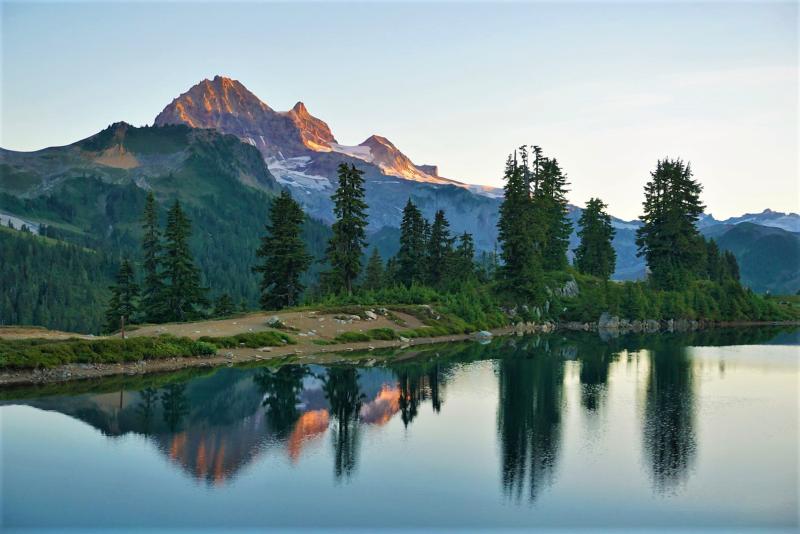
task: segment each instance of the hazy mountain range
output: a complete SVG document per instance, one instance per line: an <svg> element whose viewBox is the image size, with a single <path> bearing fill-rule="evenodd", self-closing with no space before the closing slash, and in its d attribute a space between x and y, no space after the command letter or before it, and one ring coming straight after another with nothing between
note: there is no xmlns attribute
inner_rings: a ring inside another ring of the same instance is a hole
<svg viewBox="0 0 800 534"><path fill-rule="evenodd" d="M226 277L244 275L264 222L266 198L286 186L314 220L307 225L307 237L316 256L321 254L326 234L325 225L333 221L330 196L336 186L336 169L340 163L352 163L364 171L370 220L370 240L386 256L396 251L403 206L410 197L430 219L438 208L446 211L453 232L473 232L479 250L492 251L496 246L496 222L503 191L494 187L472 185L439 176L435 163L416 164L387 138L373 134L357 146L340 145L327 123L311 114L301 101L286 112L274 110L237 81L218 76L211 80L203 80L173 100L155 118L153 127L138 128L119 122L91 137L66 146L24 153L0 149L0 221L36 228L41 222L56 230L59 237L93 247L115 245L133 250L138 236L138 208L146 190L154 190L162 203L177 196L188 203L196 225L201 266ZM702 232L738 255L745 283L759 291L794 292L800 289L800 215L765 211L720 221L707 214L697 223ZM618 260L615 278L630 279L644 276L644 264L635 254L635 232L639 222L614 219ZM225 258L238 258L239 266L225 273ZM570 218L576 223L581 209L570 205ZM233 289L233 295L249 295L252 288Z"/></svg>

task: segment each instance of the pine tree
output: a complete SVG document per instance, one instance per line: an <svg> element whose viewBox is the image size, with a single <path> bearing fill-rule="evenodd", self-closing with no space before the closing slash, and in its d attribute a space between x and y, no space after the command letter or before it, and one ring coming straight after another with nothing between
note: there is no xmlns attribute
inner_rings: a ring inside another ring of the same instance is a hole
<svg viewBox="0 0 800 534"><path fill-rule="evenodd" d="M469 279L474 278L476 273L474 240L471 234L466 231L458 237L458 243L454 252L454 256L451 268L451 276Z"/></svg>
<svg viewBox="0 0 800 534"><path fill-rule="evenodd" d="M722 258L724 265L724 276L729 279L738 282L740 281L740 270L737 259L734 254L730 251L725 251Z"/></svg>
<svg viewBox="0 0 800 534"><path fill-rule="evenodd" d="M337 219L332 227L333 233L327 249L327 259L332 269L327 275L329 285L334 291L352 294L354 283L360 273L362 250L366 245L367 205L364 201L364 189L363 172L352 165L340 164L338 171L339 184L332 198L334 205L334 213Z"/></svg>
<svg viewBox="0 0 800 534"><path fill-rule="evenodd" d="M705 245L695 225L704 208L699 197L703 187L692 178L691 168L680 160L666 159L657 163L656 170L651 173L651 180L645 187L644 213L640 218L643 224L637 231L637 244L640 256L645 257L650 273L650 279L655 287L662 289L679 289L692 279L703 275L706 268L704 260Z"/></svg>
<svg viewBox="0 0 800 534"><path fill-rule="evenodd" d="M428 238L426 259L427 273L426 280L432 287L440 287L442 284L448 272L449 264L452 258L452 240L450 236L449 223L446 218L443 210L438 210L435 215L433 224L431 225L430 234Z"/></svg>
<svg viewBox="0 0 800 534"><path fill-rule="evenodd" d="M365 271L365 277L363 285L364 289L369 290L377 290L384 286L384 271L382 259L376 247L374 248L372 253L367 263Z"/></svg>
<svg viewBox="0 0 800 534"><path fill-rule="evenodd" d="M142 289L141 308L146 322L159 322L163 317L165 311L164 307L163 282L159 271L161 248L161 241L158 223L158 212L153 192L149 192L146 200L142 226L144 233L142 242L144 278Z"/></svg>
<svg viewBox="0 0 800 534"><path fill-rule="evenodd" d="M301 235L302 226L305 216L299 204L293 199L288 191L284 191L272 201L269 222L267 226L267 234L263 239L256 255L264 260L253 270L264 274L261 283L261 305L263 309L278 309L297 304L304 287L300 280L301 276L310 266L312 258L306 251Z"/></svg>
<svg viewBox="0 0 800 534"><path fill-rule="evenodd" d="M501 246L501 255L502 263L497 272L499 289L509 295L527 302L532 302L540 299L542 290L541 260L536 250L533 235L537 228L533 223L533 213L529 175L524 166L520 166L515 153L507 159L505 174L504 197L499 210L498 231L498 240Z"/></svg>
<svg viewBox="0 0 800 534"><path fill-rule="evenodd" d="M425 230L426 222L421 213L411 200L409 199L403 211L403 217L400 230L400 248L397 255L397 279L406 286L423 282L425 262Z"/></svg>
<svg viewBox="0 0 800 534"><path fill-rule="evenodd" d="M611 217L605 212L606 205L598 198L590 198L578 222L580 228L577 233L580 239L580 244L575 250L575 267L581 272L605 279L609 279L615 270L616 254L612 244L615 232L611 224Z"/></svg>
<svg viewBox="0 0 800 534"><path fill-rule="evenodd" d="M201 316L201 308L208 305L205 295L206 289L201 286L200 273L193 260L188 242L191 231L191 222L185 214L177 199L168 213L166 228L164 233L165 239L163 259L163 273L167 281L164 288L165 321L184 321Z"/></svg>
<svg viewBox="0 0 800 534"><path fill-rule="evenodd" d="M232 299L228 293L223 293L217 300L214 306L213 316L218 317L226 317L231 315L235 312L235 308L234 303Z"/></svg>
<svg viewBox="0 0 800 534"><path fill-rule="evenodd" d="M714 239L711 239L706 242L706 274L709 280L716 282L721 282L724 276L724 267L719 248Z"/></svg>
<svg viewBox="0 0 800 534"><path fill-rule="evenodd" d="M542 225L544 237L540 245L542 260L542 265L545 270L563 270L567 265L567 251L572 227L568 217L566 193L567 180L556 159L541 157L540 149L534 148L539 150L536 154L535 162L536 190L533 195L533 208L538 214L538 223Z"/></svg>
<svg viewBox="0 0 800 534"><path fill-rule="evenodd" d="M116 278L116 284L109 287L112 294L106 313L107 325L107 331L112 332L119 328L121 332L121 337L125 338L125 324L130 323L130 319L136 311L136 298L139 292L139 288L135 281L135 276L133 268L129 260L125 259L122 262Z"/></svg>

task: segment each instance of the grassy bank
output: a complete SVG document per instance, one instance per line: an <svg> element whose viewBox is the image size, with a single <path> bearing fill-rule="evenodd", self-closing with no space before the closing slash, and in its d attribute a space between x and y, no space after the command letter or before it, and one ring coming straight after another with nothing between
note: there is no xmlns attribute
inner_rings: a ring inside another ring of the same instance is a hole
<svg viewBox="0 0 800 534"><path fill-rule="evenodd" d="M96 364L101 363L116 363L186 357L213 356L222 348L276 346L295 343L293 339L284 333L268 331L242 334L228 337L192 339L167 335L121 339L114 338L93 340L83 339L50 340L44 339L0 339L0 369L25 369L56 366L74 363Z"/></svg>

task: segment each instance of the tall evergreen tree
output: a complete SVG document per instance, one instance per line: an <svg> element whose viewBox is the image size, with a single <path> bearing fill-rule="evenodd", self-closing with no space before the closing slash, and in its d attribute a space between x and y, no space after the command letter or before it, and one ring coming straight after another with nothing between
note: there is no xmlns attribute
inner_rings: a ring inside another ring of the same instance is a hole
<svg viewBox="0 0 800 534"><path fill-rule="evenodd" d="M605 210L606 206L599 198L590 198L580 217L578 224L580 228L577 233L580 239L580 244L575 250L575 266L581 272L605 279L609 279L615 270L616 254L612 244L615 232L611 224L611 218Z"/></svg>
<svg viewBox="0 0 800 534"><path fill-rule="evenodd" d="M725 267L724 269L726 277L737 282L741 281L740 280L740 270L737 259L734 254L730 251L725 251L723 255L723 262Z"/></svg>
<svg viewBox="0 0 800 534"><path fill-rule="evenodd" d="M504 198L499 210L498 231L498 240L501 246L501 255L502 263L497 273L500 290L508 295L527 301L535 301L541 297L541 260L536 250L532 233L537 229L533 224L533 216L530 181L527 169L519 164L516 154L508 157L505 172Z"/></svg>
<svg viewBox="0 0 800 534"><path fill-rule="evenodd" d="M556 159L544 158L536 152L534 172L536 188L533 194L533 208L537 216L537 223L542 226L544 236L540 245L543 269L548 270L563 270L567 265L567 251L572 227L568 217L566 193L567 180Z"/></svg>
<svg viewBox="0 0 800 534"><path fill-rule="evenodd" d="M297 304L304 287L300 280L301 276L310 266L312 258L306 251L301 235L302 226L305 216L299 204L293 199L288 191L284 191L272 201L269 223L267 225L267 235L262 238L261 245L256 255L264 261L253 270L263 274L261 285L261 305L263 309L278 309Z"/></svg>
<svg viewBox="0 0 800 534"><path fill-rule="evenodd" d="M709 279L716 282L720 282L724 277L724 267L718 245L714 239L711 239L706 242L706 274Z"/></svg>
<svg viewBox="0 0 800 534"><path fill-rule="evenodd" d="M228 293L224 293L217 299L214 305L213 316L216 317L226 317L232 315L235 311L235 307L234 303L232 299Z"/></svg>
<svg viewBox="0 0 800 534"><path fill-rule="evenodd" d="M337 219L332 227L333 233L327 249L327 259L333 269L327 275L331 287L337 292L342 291L352 295L354 283L360 273L362 250L366 245L367 205L364 201L364 189L363 172L352 165L340 164L338 171L339 184L333 196L334 210Z"/></svg>
<svg viewBox="0 0 800 534"><path fill-rule="evenodd" d="M161 238L159 228L157 205L152 191L147 194L143 218L143 236L142 243L144 278L142 286L141 306L145 322L159 322L163 317L165 312L164 305L163 284L162 277L159 271L161 250Z"/></svg>
<svg viewBox="0 0 800 534"><path fill-rule="evenodd" d="M458 243L454 253L454 259L452 263L452 275L459 277L474 278L476 269L475 262L475 252L474 241L472 235L466 231L458 237Z"/></svg>
<svg viewBox="0 0 800 534"><path fill-rule="evenodd" d="M428 283L435 287L441 286L448 272L449 264L452 258L452 238L450 237L449 224L446 218L443 210L438 210L435 215L433 224L431 225L430 234L428 238L426 259L427 269L427 274L426 278Z"/></svg>
<svg viewBox="0 0 800 534"><path fill-rule="evenodd" d="M637 231L637 244L640 256L644 256L650 271L650 278L655 287L663 289L678 289L691 279L703 275L706 267L704 261L705 245L695 225L704 208L700 200L702 186L693 179L690 166L679 160L664 159L657 162L656 170L651 173L651 179L645 186L644 214L640 218L643 224Z"/></svg>
<svg viewBox="0 0 800 534"><path fill-rule="evenodd" d="M123 339L125 336L125 325L129 323L131 318L136 311L136 299L139 293L139 288L135 281L135 276L133 268L129 260L125 259L122 262L116 278L116 284L110 287L112 294L106 314L107 324L107 330L112 332L119 328Z"/></svg>
<svg viewBox="0 0 800 534"><path fill-rule="evenodd" d="M372 253L367 263L365 271L365 276L363 285L364 289L371 290L377 290L384 286L384 270L382 260L377 248L374 248Z"/></svg>
<svg viewBox="0 0 800 534"><path fill-rule="evenodd" d="M407 286L416 282L420 284L424 280L425 252L425 230L426 222L421 213L410 198L403 210L403 218L401 223L400 246L397 256L398 280Z"/></svg>
<svg viewBox="0 0 800 534"><path fill-rule="evenodd" d="M165 238L163 261L163 272L167 281L164 289L165 321L183 321L201 316L201 309L208 304L205 294L207 290L201 286L200 273L194 262L188 243L191 231L191 223L182 208L180 203L177 199L168 213L167 222L164 234Z"/></svg>

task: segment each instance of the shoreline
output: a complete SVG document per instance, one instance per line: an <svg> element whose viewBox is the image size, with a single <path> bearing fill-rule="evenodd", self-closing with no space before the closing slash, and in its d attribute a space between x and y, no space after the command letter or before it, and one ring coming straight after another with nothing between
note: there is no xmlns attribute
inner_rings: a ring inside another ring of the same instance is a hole
<svg viewBox="0 0 800 534"><path fill-rule="evenodd" d="M192 368L232 367L238 365L256 363L281 363L328 364L347 361L346 353L368 354L372 350L392 348L409 349L413 347L467 341L478 341L495 337L531 334L549 334L559 332L594 332L605 338L631 334L652 334L697 331L721 328L748 328L770 326L789 326L800 327L800 321L766 321L682 322L690 324L688 328L675 328L673 321L658 321L660 327L655 330L644 328L635 329L629 326L600 327L599 322L587 323L524 323L491 330L491 336L481 336L478 332L412 339L407 341L397 340L378 340L345 343L323 346L315 346L310 351L308 346L286 345L262 349L242 348L222 349L214 356L143 360L134 362L89 364L83 363L68 364L50 368L10 370L0 371L0 387L11 388L19 386L42 385L103 378L122 375L131 376L172 372Z"/></svg>

